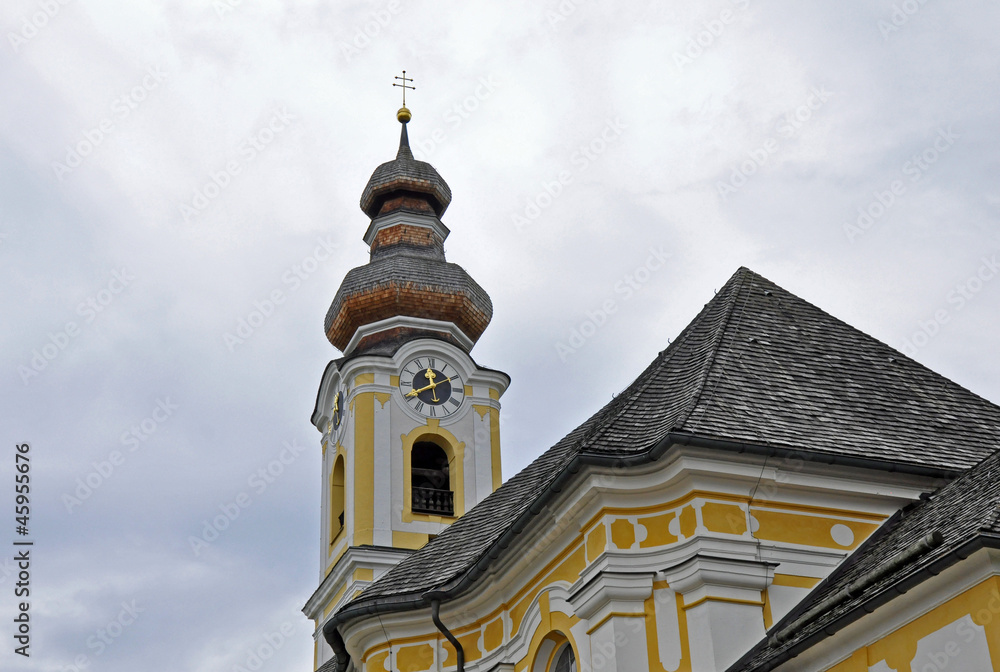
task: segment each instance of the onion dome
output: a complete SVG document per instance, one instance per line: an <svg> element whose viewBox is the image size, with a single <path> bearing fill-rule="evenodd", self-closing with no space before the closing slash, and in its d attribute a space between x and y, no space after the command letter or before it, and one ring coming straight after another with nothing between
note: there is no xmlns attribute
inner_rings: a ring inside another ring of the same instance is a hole
<svg viewBox="0 0 1000 672"><path fill-rule="evenodd" d="M437 217L441 217L451 202L451 191L446 182L429 163L414 159L408 143L407 122L410 118L409 110L403 106L397 115L402 125L400 144L395 160L384 163L376 168L363 191L360 202L361 209L372 219L381 214L391 196L405 192L422 195Z"/></svg>
<svg viewBox="0 0 1000 672"><path fill-rule="evenodd" d="M361 197L361 208L372 220L363 238L370 248L370 262L348 273L333 300L324 325L329 341L347 355L368 354L390 354L404 342L422 337L439 338L470 351L491 320L492 304L488 295L461 266L446 261L443 244L450 231L439 219L451 201L450 188L430 164L414 159L409 147L406 123L410 120L410 111L403 107L396 115L402 126L399 150L395 160L382 164L374 171Z"/></svg>

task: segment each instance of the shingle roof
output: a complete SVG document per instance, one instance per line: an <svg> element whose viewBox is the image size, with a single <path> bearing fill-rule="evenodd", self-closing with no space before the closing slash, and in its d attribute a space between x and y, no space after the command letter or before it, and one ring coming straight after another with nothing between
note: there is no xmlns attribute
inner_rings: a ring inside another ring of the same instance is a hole
<svg viewBox="0 0 1000 672"><path fill-rule="evenodd" d="M488 294L461 266L427 255L416 255L405 249L397 249L394 253L379 257L348 272L332 301L324 322L324 329L333 344L343 351L359 326L397 315L406 315L454 322L474 343L480 336L492 318L492 303Z"/></svg>
<svg viewBox="0 0 1000 672"><path fill-rule="evenodd" d="M360 205L363 211L371 218L377 217L383 198L388 194L401 190L407 190L425 194L431 198L432 205L438 217L442 216L451 201L452 195L448 185L432 165L414 158L409 147L406 123L402 123L400 146L396 158L377 167L370 178L361 196Z"/></svg>
<svg viewBox="0 0 1000 672"><path fill-rule="evenodd" d="M626 390L449 527L443 533L381 577L345 609L393 598L393 602L456 584L524 514L578 454L620 456L646 453L673 432L706 439L721 439L823 455L823 459L861 459L893 463L900 468L932 468L955 474L976 464L1000 445L1000 408L802 300L746 268L741 267L677 338Z"/></svg>
<svg viewBox="0 0 1000 672"><path fill-rule="evenodd" d="M335 657L331 657L322 665L315 672L335 672L336 666L337 661Z"/></svg>
<svg viewBox="0 0 1000 672"><path fill-rule="evenodd" d="M373 260L348 272L333 300L324 321L324 328L328 331L339 312L344 299L359 293L371 292L383 287L400 286L412 286L447 294L466 294L479 311L492 316L492 303L488 294L460 265L424 255L416 255L398 250L397 253Z"/></svg>
<svg viewBox="0 0 1000 672"><path fill-rule="evenodd" d="M772 647L766 638L730 668L728 672L766 672L827 634L843 627L851 617L860 617L876 606L900 594L893 588L918 582L940 572L943 566L956 559L950 554L978 538L992 538L993 547L1000 547L1000 451L985 459L982 463L942 488L931 498L911 506L886 523L772 629L771 633L781 632L787 628L788 638ZM945 543L920 555L861 591L811 618L800 618L817 604L888 563L936 529L943 533Z"/></svg>

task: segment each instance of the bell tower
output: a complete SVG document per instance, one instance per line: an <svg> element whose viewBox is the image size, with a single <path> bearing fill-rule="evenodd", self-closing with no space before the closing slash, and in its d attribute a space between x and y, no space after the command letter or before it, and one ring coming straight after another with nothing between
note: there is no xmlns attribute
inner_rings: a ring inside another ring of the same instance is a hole
<svg viewBox="0 0 1000 672"><path fill-rule="evenodd" d="M499 401L511 380L505 373L478 366L469 353L493 316L490 297L463 268L446 260L443 244L450 230L440 221L452 199L448 185L430 164L414 159L408 143L407 125L411 118L405 100L396 117L402 126L397 157L376 168L361 195L360 207L371 221L363 238L370 250L370 262L348 272L332 301L324 326L328 340L344 354L330 363L323 373L311 422L322 434L320 585L302 610L316 624L316 669L333 655L322 635L323 622L379 576L436 535L501 485Z"/></svg>

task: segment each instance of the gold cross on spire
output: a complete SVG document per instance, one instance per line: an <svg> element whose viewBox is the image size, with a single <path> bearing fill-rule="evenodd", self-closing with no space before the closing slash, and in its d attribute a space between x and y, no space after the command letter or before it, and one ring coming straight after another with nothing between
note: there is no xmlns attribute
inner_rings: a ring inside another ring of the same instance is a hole
<svg viewBox="0 0 1000 672"><path fill-rule="evenodd" d="M406 77L404 69L402 72L402 76L395 76L395 80L401 80L401 83L395 81L393 84L394 87L400 87L403 89L402 94L402 100L403 106L405 109L405 91L408 89L415 90L415 87L407 84L407 82L412 82L414 79Z"/></svg>

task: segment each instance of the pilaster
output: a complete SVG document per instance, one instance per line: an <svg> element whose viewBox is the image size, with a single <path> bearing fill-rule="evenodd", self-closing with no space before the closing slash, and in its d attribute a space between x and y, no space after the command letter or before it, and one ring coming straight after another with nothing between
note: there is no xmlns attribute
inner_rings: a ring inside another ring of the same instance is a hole
<svg viewBox="0 0 1000 672"><path fill-rule="evenodd" d="M577 616L587 621L592 669L596 672L648 672L648 659L645 622L647 605L645 601L653 595L653 574L602 571L571 595L569 599Z"/></svg>
<svg viewBox="0 0 1000 672"><path fill-rule="evenodd" d="M663 572L670 588L682 596L682 608L685 612L688 627L692 672L714 672L725 669L765 636L763 592L772 582L776 564L750 559L739 559L699 554Z"/></svg>

